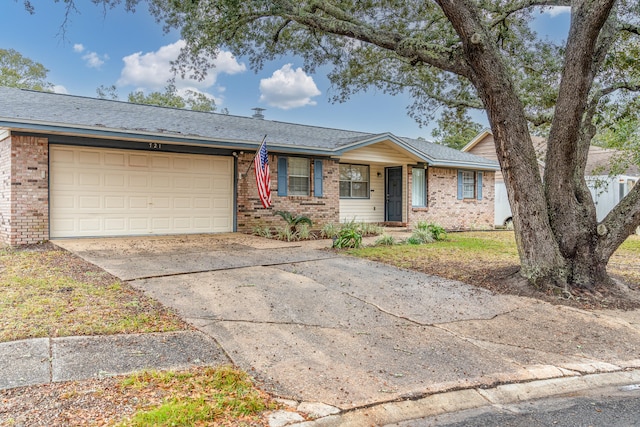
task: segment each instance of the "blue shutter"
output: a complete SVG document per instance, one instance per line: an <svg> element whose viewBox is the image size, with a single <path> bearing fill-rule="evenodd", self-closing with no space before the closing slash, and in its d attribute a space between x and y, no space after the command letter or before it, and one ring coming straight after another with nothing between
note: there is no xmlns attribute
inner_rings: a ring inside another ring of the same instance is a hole
<svg viewBox="0 0 640 427"><path fill-rule="evenodd" d="M457 192L457 198L458 200L462 200L463 198L463 173L462 171L458 171Z"/></svg>
<svg viewBox="0 0 640 427"><path fill-rule="evenodd" d="M314 195L317 197L323 197L323 161L315 159L314 162Z"/></svg>
<svg viewBox="0 0 640 427"><path fill-rule="evenodd" d="M482 186L483 176L483 172L479 171L475 174L477 174L477 200L482 200Z"/></svg>
<svg viewBox="0 0 640 427"><path fill-rule="evenodd" d="M278 172L277 170L278 178L278 196L287 196L288 183L287 162L287 157L278 157Z"/></svg>

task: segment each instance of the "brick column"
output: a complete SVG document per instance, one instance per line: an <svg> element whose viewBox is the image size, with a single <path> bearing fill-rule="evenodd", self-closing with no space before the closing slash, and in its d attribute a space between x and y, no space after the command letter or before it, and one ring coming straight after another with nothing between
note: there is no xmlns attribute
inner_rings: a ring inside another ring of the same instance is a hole
<svg viewBox="0 0 640 427"><path fill-rule="evenodd" d="M48 138L12 135L0 142L0 188L2 192L0 199L0 238L4 244L16 245L32 244L49 240L49 210L48 187L49 174L48 165Z"/></svg>

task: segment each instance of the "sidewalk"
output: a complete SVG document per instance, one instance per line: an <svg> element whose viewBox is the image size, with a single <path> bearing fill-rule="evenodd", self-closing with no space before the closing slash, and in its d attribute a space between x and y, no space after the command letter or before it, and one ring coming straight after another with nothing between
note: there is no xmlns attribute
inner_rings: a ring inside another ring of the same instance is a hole
<svg viewBox="0 0 640 427"><path fill-rule="evenodd" d="M4 389L57 382L98 378L124 374L147 369L176 369L202 365L218 365L231 363L220 347L210 338L200 332L192 331L183 331L168 333L139 334L104 336L86 336L55 338L38 338L12 342L0 343L0 389Z"/></svg>

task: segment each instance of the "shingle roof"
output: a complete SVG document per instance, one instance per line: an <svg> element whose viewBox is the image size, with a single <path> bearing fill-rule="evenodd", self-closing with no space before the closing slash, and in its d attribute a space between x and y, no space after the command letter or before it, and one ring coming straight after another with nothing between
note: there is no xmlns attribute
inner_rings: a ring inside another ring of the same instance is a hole
<svg viewBox="0 0 640 427"><path fill-rule="evenodd" d="M402 138L402 140L408 143L425 156L432 158L440 163L447 162L455 163L461 165L467 163L470 165L475 164L481 164L489 168L494 167L498 168L498 163L494 161L479 156L464 152L439 144L437 144L423 140L419 140L407 138Z"/></svg>
<svg viewBox="0 0 640 427"><path fill-rule="evenodd" d="M118 136L123 138L156 137L185 144L196 143L219 147L240 148L257 146L266 133L272 151L307 152L311 154L331 154L347 147L355 147L377 136L371 133L344 130L221 114L201 112L68 95L0 87L0 126L35 131L45 131L87 136ZM436 144L384 134L397 143L404 144L430 164L460 162L464 165L497 169L497 163Z"/></svg>

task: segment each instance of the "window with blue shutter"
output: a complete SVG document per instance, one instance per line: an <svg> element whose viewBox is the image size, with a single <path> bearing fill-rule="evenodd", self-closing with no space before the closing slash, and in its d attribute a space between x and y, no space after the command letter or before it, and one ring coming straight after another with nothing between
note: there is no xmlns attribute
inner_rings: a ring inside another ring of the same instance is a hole
<svg viewBox="0 0 640 427"><path fill-rule="evenodd" d="M457 200L468 199L473 199L482 200L482 190L483 172L477 171L459 170L457 173L458 180L457 181Z"/></svg>

